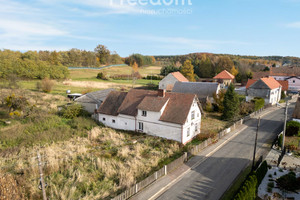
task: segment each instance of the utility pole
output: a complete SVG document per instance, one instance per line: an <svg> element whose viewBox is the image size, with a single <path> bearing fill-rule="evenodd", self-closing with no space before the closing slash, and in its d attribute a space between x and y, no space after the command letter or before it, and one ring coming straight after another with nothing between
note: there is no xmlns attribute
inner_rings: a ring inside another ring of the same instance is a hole
<svg viewBox="0 0 300 200"><path fill-rule="evenodd" d="M286 103L285 114L284 129L283 134L282 147L282 151L284 151L285 145L285 141L286 127L287 119L288 105L288 100Z"/></svg>
<svg viewBox="0 0 300 200"><path fill-rule="evenodd" d="M259 116L258 121L257 127L255 140L254 151L253 157L252 170L253 172L255 165L255 159L257 146L257 142L258 134L260 123L261 118Z"/></svg>
<svg viewBox="0 0 300 200"><path fill-rule="evenodd" d="M37 152L38 163L40 176L40 180L42 188L43 196L43 200L47 200L45 187L45 183L43 177L42 165L41 161L41 157L39 152Z"/></svg>

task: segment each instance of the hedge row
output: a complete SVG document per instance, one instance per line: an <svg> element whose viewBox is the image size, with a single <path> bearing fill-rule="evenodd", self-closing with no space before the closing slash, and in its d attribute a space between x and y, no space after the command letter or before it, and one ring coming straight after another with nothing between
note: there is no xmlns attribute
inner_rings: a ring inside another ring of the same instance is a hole
<svg viewBox="0 0 300 200"><path fill-rule="evenodd" d="M246 200L244 199L255 200L256 198L256 192L259 185L260 185L268 170L267 162L265 160L258 169L254 172L250 174L236 195L234 199L235 200Z"/></svg>

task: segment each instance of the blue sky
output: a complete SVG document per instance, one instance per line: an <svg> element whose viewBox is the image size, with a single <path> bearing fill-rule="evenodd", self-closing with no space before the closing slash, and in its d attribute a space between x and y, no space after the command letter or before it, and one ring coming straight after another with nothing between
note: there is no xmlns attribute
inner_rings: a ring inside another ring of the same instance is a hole
<svg viewBox="0 0 300 200"><path fill-rule="evenodd" d="M195 52L225 53L247 55L265 55L300 56L300 0L177 0L179 5L175 4L176 0L0 0L0 49L8 49L24 51L29 50L67 50L74 48L92 50L99 44L104 44L111 50L116 52L123 56L127 56L133 53L140 53L148 55L164 55L185 54ZM157 3L161 2L161 5L154 5L150 3ZM169 2L174 2L170 5L165 5ZM182 6L181 1L186 2Z"/></svg>

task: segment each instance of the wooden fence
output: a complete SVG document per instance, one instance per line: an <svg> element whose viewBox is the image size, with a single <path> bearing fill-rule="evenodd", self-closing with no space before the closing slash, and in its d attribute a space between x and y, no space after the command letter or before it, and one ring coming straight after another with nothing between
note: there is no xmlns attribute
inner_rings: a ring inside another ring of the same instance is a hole
<svg viewBox="0 0 300 200"><path fill-rule="evenodd" d="M201 144L195 146L187 152L185 153L180 157L169 164L164 166L164 167L154 173L142 181L134 185L126 190L126 191L112 199L113 200L124 200L128 199L160 178L166 175L180 166L185 162L188 160L188 155L195 155L197 154L207 147L212 144L213 140L213 139L209 138L201 143ZM223 131L219 132L218 137L220 139L229 133L234 130L239 126L243 124L244 122L245 121L253 117L254 117L263 111L264 110L263 108L251 114L236 122L231 126Z"/></svg>

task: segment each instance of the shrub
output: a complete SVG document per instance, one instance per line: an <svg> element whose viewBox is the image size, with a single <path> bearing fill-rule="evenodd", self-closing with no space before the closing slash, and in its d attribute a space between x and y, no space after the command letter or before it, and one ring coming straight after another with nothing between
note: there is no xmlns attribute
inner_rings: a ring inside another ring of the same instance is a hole
<svg viewBox="0 0 300 200"><path fill-rule="evenodd" d="M209 101L207 101L205 107L205 111L210 112L214 111L213 110L213 106L211 102Z"/></svg>
<svg viewBox="0 0 300 200"><path fill-rule="evenodd" d="M264 107L265 102L263 98L257 97L256 97L250 101L254 103L254 110L256 111Z"/></svg>
<svg viewBox="0 0 300 200"><path fill-rule="evenodd" d="M83 113L83 109L81 105L77 104L73 104L65 107L61 110L60 115L64 117L64 118L71 119L72 119L79 116Z"/></svg>
<svg viewBox="0 0 300 200"><path fill-rule="evenodd" d="M300 128L300 123L295 121L289 121L288 123L287 121L286 130L286 135L289 136L293 136L298 135Z"/></svg>
<svg viewBox="0 0 300 200"><path fill-rule="evenodd" d="M296 178L296 174L293 172L291 172L281 177L276 180L277 186L281 189L287 190L288 191L295 192L295 191L300 189L300 181Z"/></svg>
<svg viewBox="0 0 300 200"><path fill-rule="evenodd" d="M268 166L266 161L264 161L256 171L255 173L257 178L258 185L260 185L260 184L264 178L268 170Z"/></svg>
<svg viewBox="0 0 300 200"><path fill-rule="evenodd" d="M96 78L99 79L103 80L107 80L106 73L104 72L100 72L98 73Z"/></svg>
<svg viewBox="0 0 300 200"><path fill-rule="evenodd" d="M267 187L267 191L268 193L272 193L272 189L273 191L272 187Z"/></svg>
<svg viewBox="0 0 300 200"><path fill-rule="evenodd" d="M162 80L163 77L159 76L151 75L148 75L142 79L153 80Z"/></svg>
<svg viewBox="0 0 300 200"><path fill-rule="evenodd" d="M52 90L54 85L54 81L53 81L48 78L44 78L41 83L41 87L43 91L43 92L50 93Z"/></svg>
<svg viewBox="0 0 300 200"><path fill-rule="evenodd" d="M244 116L248 115L254 111L254 104L252 103L246 102L242 102L240 106L240 115Z"/></svg>

